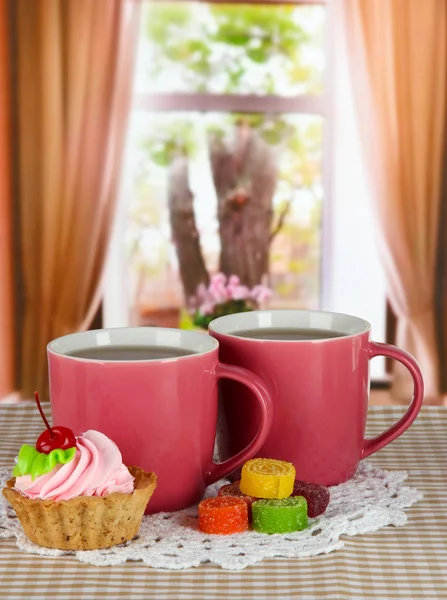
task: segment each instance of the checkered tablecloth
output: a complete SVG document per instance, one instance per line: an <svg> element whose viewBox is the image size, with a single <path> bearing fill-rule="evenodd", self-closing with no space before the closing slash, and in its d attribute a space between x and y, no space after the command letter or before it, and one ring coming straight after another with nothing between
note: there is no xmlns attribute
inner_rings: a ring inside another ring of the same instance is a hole
<svg viewBox="0 0 447 600"><path fill-rule="evenodd" d="M151 569L140 563L128 563L122 566L100 568L82 564L72 557L46 558L19 552L13 540L0 540L0 598L76 599L105 598L109 600L121 598L132 599L153 598L157 600L218 599L268 600L272 598L379 599L447 598L447 408L426 407L410 430L394 443L370 459L379 466L388 469L408 470L409 474L408 484L422 490L426 498L408 511L409 523L402 528L390 527L371 534L347 539L343 550L307 559L280 559L266 560L239 572L231 572L209 565L177 572ZM0 406L0 467L11 466L22 443L34 443L42 428L40 418L33 405ZM377 435L398 419L403 410L395 407L371 407L368 424L368 436Z"/></svg>

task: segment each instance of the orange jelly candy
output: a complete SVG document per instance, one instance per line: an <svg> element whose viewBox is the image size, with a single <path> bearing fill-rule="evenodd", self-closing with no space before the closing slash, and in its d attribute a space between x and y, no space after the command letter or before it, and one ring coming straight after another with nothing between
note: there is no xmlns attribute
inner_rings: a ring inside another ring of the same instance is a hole
<svg viewBox="0 0 447 600"><path fill-rule="evenodd" d="M246 531L248 528L248 514L247 505L242 499L228 496L222 496L205 499L198 505L199 520L199 527L201 531L205 533L226 535Z"/></svg>

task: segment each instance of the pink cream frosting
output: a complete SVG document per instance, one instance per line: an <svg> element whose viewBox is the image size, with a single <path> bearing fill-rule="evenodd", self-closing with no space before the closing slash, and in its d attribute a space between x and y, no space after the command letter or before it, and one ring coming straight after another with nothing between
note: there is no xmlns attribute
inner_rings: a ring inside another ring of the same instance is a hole
<svg viewBox="0 0 447 600"><path fill-rule="evenodd" d="M115 492L132 494L134 487L134 479L122 461L121 453L115 443L105 435L95 430L89 430L77 438L77 451L73 459L65 465L58 465L50 472L37 477L33 481L30 475L16 477L15 488L27 497L34 499L68 500L80 496L105 496Z"/></svg>

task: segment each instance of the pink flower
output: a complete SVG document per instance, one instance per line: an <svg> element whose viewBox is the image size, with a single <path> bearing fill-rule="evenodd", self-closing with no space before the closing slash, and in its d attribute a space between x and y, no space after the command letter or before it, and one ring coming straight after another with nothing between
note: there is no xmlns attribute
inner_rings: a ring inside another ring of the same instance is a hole
<svg viewBox="0 0 447 600"><path fill-rule="evenodd" d="M263 285L256 285L250 290L247 286L242 285L238 276L232 275L227 278L225 274L221 273L217 273L211 277L210 283L207 288L203 283L198 286L195 299L196 305L199 305L199 313L203 315L209 315L214 312L216 305L223 304L233 301L243 301L252 299L258 306L270 298L272 294L269 288Z"/></svg>
<svg viewBox="0 0 447 600"><path fill-rule="evenodd" d="M251 293L251 297L256 303L261 304L272 297L272 293L270 289L263 285L257 285L252 288Z"/></svg>
<svg viewBox="0 0 447 600"><path fill-rule="evenodd" d="M218 285L219 284L225 286L225 285L227 281L227 277L222 273L218 273L214 275L213 275L211 279L210 287L214 284Z"/></svg>
<svg viewBox="0 0 447 600"><path fill-rule="evenodd" d="M207 294L207 288L204 283L201 283L197 288L196 295L197 299L202 300L204 300Z"/></svg>
<svg viewBox="0 0 447 600"><path fill-rule="evenodd" d="M250 297L250 290L245 286L240 284L240 278L235 275L231 275L228 280L227 293L227 300L244 300Z"/></svg>
<svg viewBox="0 0 447 600"><path fill-rule="evenodd" d="M213 304L210 302L204 302L199 308L199 313L202 315L209 315L213 313L214 309L214 304Z"/></svg>
<svg viewBox="0 0 447 600"><path fill-rule="evenodd" d="M218 287L220 288L210 288L209 293L210 291L210 295L211 301L212 301L216 304L221 304L227 301L227 295L226 288L222 287L222 288Z"/></svg>
<svg viewBox="0 0 447 600"><path fill-rule="evenodd" d="M231 299L236 300L245 300L249 298L250 296L250 290L245 286L241 285L237 285L230 288L228 289L231 293Z"/></svg>
<svg viewBox="0 0 447 600"><path fill-rule="evenodd" d="M208 289L209 296L211 301L212 301L216 304L224 303L227 299L227 290L224 283L220 280L216 280L213 278Z"/></svg>

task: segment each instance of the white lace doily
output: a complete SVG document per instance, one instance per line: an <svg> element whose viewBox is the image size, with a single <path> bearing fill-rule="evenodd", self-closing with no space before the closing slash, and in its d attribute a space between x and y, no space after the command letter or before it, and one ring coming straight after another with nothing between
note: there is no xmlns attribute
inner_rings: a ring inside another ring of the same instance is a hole
<svg viewBox="0 0 447 600"><path fill-rule="evenodd" d="M374 531L389 525L402 526L408 521L404 509L411 506L423 497L418 490L403 485L408 473L401 471L385 471L363 462L352 480L331 489L331 501L325 514L318 518L310 520L309 527L304 531L288 534L265 535L252 531L226 536L204 534L198 530L196 507L172 513L161 513L144 517L139 534L135 539L128 543L105 550L70 552L43 548L32 543L26 538L13 510L2 496L0 503L0 538L16 537L17 546L23 551L53 557L68 554L74 555L79 561L99 566L119 565L129 561L141 561L149 567L168 569L183 569L198 566L202 563L209 562L231 570L240 570L265 558L279 557L298 558L328 553L343 547L342 535L354 536ZM206 496L215 496L223 481L208 488ZM4 488L4 483L10 476L10 472L0 471L0 487Z"/></svg>

